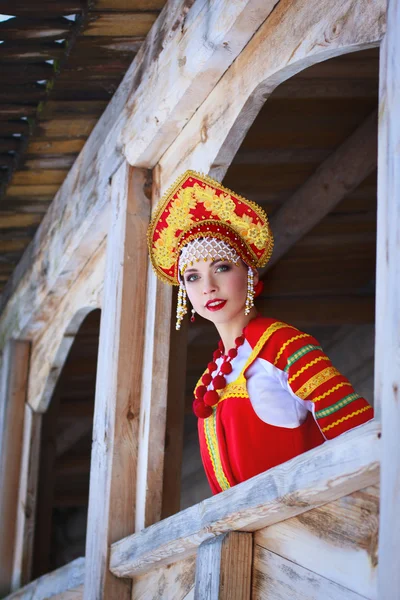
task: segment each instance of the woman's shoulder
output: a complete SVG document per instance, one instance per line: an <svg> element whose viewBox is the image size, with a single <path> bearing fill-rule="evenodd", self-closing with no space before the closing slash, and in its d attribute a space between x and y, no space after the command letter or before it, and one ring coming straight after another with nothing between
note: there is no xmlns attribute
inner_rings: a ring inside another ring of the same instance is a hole
<svg viewBox="0 0 400 600"><path fill-rule="evenodd" d="M294 330L299 331L298 329L289 324L274 318L266 317L259 315L257 317L251 320L244 330L245 337L253 349L258 344L265 344L269 339L278 337L278 331L279 333L279 339L284 339L288 336L293 335Z"/></svg>

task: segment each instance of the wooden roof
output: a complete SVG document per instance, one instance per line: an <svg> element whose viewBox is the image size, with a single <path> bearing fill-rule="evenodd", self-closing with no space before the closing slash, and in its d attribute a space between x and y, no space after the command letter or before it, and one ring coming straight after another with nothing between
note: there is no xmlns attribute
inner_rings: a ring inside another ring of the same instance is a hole
<svg viewBox="0 0 400 600"><path fill-rule="evenodd" d="M164 0L47 0L2 0L1 15L13 15L11 19L0 22L0 76L2 81L0 96L0 292L4 286L33 236L51 201L119 84L164 4Z"/></svg>

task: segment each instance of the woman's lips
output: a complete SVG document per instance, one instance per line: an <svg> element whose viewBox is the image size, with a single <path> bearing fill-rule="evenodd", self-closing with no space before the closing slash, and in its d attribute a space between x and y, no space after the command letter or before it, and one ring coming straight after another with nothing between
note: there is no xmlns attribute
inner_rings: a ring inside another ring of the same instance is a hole
<svg viewBox="0 0 400 600"><path fill-rule="evenodd" d="M215 311L221 310L225 306L227 301L226 300L218 299L214 299L209 301L208 301L205 306L207 309L214 312Z"/></svg>

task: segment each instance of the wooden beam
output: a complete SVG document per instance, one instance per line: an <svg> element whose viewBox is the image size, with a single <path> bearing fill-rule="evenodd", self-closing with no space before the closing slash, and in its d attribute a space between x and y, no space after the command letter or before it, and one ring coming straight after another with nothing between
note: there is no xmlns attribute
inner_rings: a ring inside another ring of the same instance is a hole
<svg viewBox="0 0 400 600"><path fill-rule="evenodd" d="M356 593L343 586L323 577L264 548L256 545L254 553L254 567L252 591L253 597L259 600L268 600L276 598L280 600L290 600L303 597L309 600L319 600L324 597L330 600L367 600L367 598Z"/></svg>
<svg viewBox="0 0 400 600"><path fill-rule="evenodd" d="M251 533L239 532L229 532L202 543L199 547L197 555L194 600L250 600L251 594L252 550L253 541Z"/></svg>
<svg viewBox="0 0 400 600"><path fill-rule="evenodd" d="M377 114L375 110L367 119L337 150L322 163L314 173L277 212L273 214L270 220L275 239L273 255L267 267L261 272L263 273L277 262L298 240L304 236L336 206L346 195L350 193L376 169L377 161Z"/></svg>
<svg viewBox="0 0 400 600"><path fill-rule="evenodd" d="M21 467L17 507L16 530L12 582L12 590L16 590L30 581L32 568L34 532L37 495L38 475L40 451L41 427L41 415L33 412L27 403L25 409Z"/></svg>
<svg viewBox="0 0 400 600"><path fill-rule="evenodd" d="M1 299L0 311L8 303L0 321L0 348L10 336L19 336L34 324L37 309L46 299L52 290L51 303L63 296L71 278L77 276L104 234L100 222L108 223L108 197L106 192L109 179L123 161L122 146L129 147L129 159L136 165L154 165L168 146L179 133L215 84L272 10L278 0L249 0L231 3L228 10L222 0L210 5L209 0L169 0L134 60L118 90L97 124L84 151L77 159L40 226L33 242L21 261ZM164 95L167 86L173 93ZM53 126L53 134L57 135L57 128ZM63 125L60 119L56 127Z"/></svg>
<svg viewBox="0 0 400 600"><path fill-rule="evenodd" d="M379 472L380 426L372 422L358 428L272 469L166 519L141 532L114 543L111 552L110 568L118 577L132 577L164 564L169 564L195 553L201 543L222 533L236 530L253 531L297 515L377 482Z"/></svg>
<svg viewBox="0 0 400 600"><path fill-rule="evenodd" d="M400 244L400 65L397 57L400 51L400 0L388 0L388 23L387 32L381 48L380 95L379 103L378 182L377 294L377 333L375 351L375 393L378 409L382 421L381 500L379 547L378 588L378 600L387 600L400 596L400 523L397 516L400 484L400 456L398 450L398 433L400 425L400 314L399 308L400 292L400 264L399 260Z"/></svg>
<svg viewBox="0 0 400 600"><path fill-rule="evenodd" d="M336 56L379 45L385 30L385 0L378 0L372 3L367 0L341 0L333 5L330 1L281 0L269 18L264 22L233 64L216 85L178 137L170 146L160 161L163 190L172 184L177 174L189 168L209 173L221 181L225 174L249 129L268 97L281 83L310 66ZM335 30L337 35L326 36L327 25L330 31ZM237 78L240 72L240 86ZM236 90L235 94L231 93L232 88Z"/></svg>
<svg viewBox="0 0 400 600"><path fill-rule="evenodd" d="M62 567L33 581L24 587L7 596L4 600L45 600L49 599L60 600L77 600L82 598L82 592L85 568L85 558L78 558Z"/></svg>
<svg viewBox="0 0 400 600"><path fill-rule="evenodd" d="M112 219L108 236L103 305L101 319L90 480L90 486L86 549L85 600L115 599L130 599L130 583L116 579L108 570L109 544L134 531L135 519L135 492L139 431L140 397L145 326L143 319L138 317L146 312L146 285L148 260L146 242L146 232L149 220L150 204L144 193L147 172L130 168L125 162L113 177L111 185L112 209Z"/></svg>
<svg viewBox="0 0 400 600"><path fill-rule="evenodd" d="M27 384L29 367L30 343L26 341L9 340L3 356L1 389L0 422L0 516L1 520L0 553L0 595L2 596L9 592L11 588L17 509L18 492L21 463L25 405L27 393Z"/></svg>

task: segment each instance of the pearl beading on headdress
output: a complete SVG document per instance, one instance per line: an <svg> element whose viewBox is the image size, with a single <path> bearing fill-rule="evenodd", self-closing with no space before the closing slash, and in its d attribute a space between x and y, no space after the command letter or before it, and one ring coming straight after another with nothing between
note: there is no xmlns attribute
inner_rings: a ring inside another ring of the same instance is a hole
<svg viewBox="0 0 400 600"><path fill-rule="evenodd" d="M254 294L255 296L254 287L254 273L252 268L248 266L248 279L247 294L245 306L245 315L248 315L253 307L254 307Z"/></svg>
<svg viewBox="0 0 400 600"><path fill-rule="evenodd" d="M195 239L182 248L179 260L179 271L182 276L187 268L188 267L201 260L215 260L219 259L239 264L240 258L239 256L232 247L222 240L212 237L206 237L199 239Z"/></svg>

